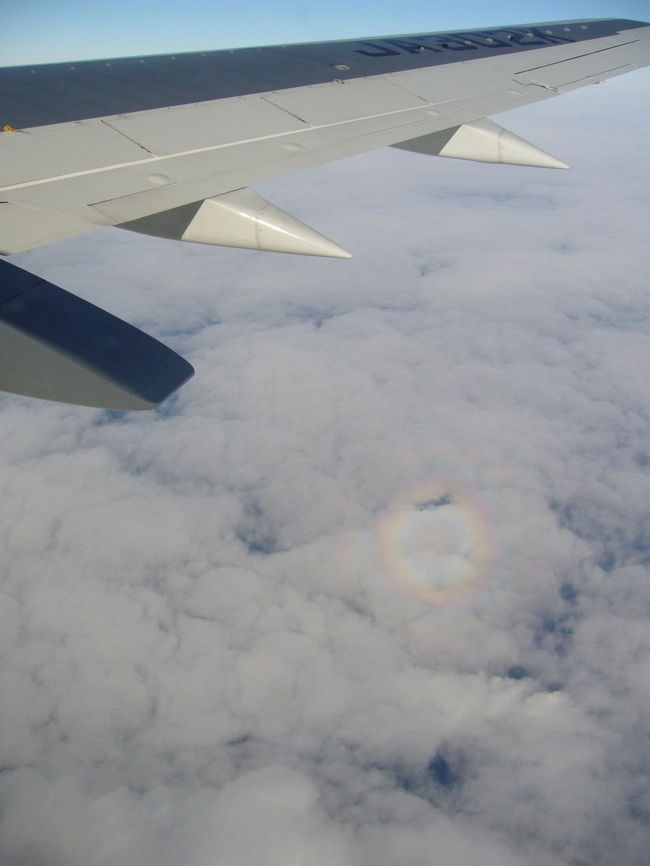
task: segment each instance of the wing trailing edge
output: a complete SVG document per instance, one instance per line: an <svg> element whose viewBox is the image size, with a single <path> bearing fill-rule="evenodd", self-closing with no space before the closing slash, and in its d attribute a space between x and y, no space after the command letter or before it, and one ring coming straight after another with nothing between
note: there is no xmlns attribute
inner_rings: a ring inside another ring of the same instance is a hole
<svg viewBox="0 0 650 866"><path fill-rule="evenodd" d="M492 121L487 119L465 124L392 145L397 148L418 153L481 162L558 169L568 169L568 165L532 144L501 127Z"/></svg>

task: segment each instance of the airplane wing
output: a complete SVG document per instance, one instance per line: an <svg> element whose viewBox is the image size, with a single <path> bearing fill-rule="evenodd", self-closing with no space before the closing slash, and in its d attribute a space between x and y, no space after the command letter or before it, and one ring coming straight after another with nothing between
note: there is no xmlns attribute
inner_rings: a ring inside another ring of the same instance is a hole
<svg viewBox="0 0 650 866"><path fill-rule="evenodd" d="M564 169L567 165L496 125L490 115L541 100L650 64L650 24L622 19L600 19L282 46L0 68L0 254L7 255L108 226L185 241L315 255L349 257L345 250L259 197L251 185L385 145L446 157ZM111 315L10 264L0 260L0 390L117 410L155 407L193 374L190 365L168 348Z"/></svg>

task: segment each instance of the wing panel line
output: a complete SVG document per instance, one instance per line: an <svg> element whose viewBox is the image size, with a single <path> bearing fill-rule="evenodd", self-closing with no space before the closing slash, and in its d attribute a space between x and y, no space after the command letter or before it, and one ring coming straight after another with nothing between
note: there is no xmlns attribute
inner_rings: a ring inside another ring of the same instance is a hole
<svg viewBox="0 0 650 866"><path fill-rule="evenodd" d="M541 69L549 68L549 67L571 62L582 58L591 56L610 51L617 48L640 43L640 40L636 39L627 42L621 43L604 48L578 55L575 55L567 58L518 71L516 74L523 74Z"/></svg>
<svg viewBox="0 0 650 866"><path fill-rule="evenodd" d="M240 145L288 137L292 138L321 129L333 128L353 124L357 122L376 118L387 117L423 110L432 107L432 103L424 103L421 109L411 107L357 117L318 125L296 131L276 133L183 151L171 154L154 155L148 158L121 163L117 163L93 169L87 169L77 172L73 172L57 176L0 187L0 193L86 176L99 174L114 170L138 166L220 150Z"/></svg>

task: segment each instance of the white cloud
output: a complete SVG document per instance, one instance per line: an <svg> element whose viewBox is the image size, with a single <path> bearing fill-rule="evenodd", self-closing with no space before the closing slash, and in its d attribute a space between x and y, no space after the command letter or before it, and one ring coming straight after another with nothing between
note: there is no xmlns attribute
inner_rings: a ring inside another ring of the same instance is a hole
<svg viewBox="0 0 650 866"><path fill-rule="evenodd" d="M352 249L352 262L332 262L185 246L110 231L34 251L15 260L165 338L197 366L197 377L159 413L118 416L3 396L0 636L3 662L0 737L1 848L11 866L103 866L107 864L315 864L565 866L644 865L648 848L648 674L648 277L647 112L637 110L645 92L613 84L505 116L503 123L575 165L570 173L479 166L386 150L267 185L262 193ZM455 590L443 598L428 582L429 569Z"/></svg>

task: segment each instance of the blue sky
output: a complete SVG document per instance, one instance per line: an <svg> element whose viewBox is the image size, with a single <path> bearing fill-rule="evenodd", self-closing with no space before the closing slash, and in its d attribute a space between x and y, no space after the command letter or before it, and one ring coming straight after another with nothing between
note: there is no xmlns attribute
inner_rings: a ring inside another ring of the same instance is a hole
<svg viewBox="0 0 650 866"><path fill-rule="evenodd" d="M650 19L650 4L645 0L590 0L586 2L488 2L462 0L454 3L417 0L381 0L350 3L345 0L335 0L326 4L314 4L301 0L228 4L205 0L183 3L172 0L119 0L101 5L74 0L6 0L3 4L3 45L0 51L0 65L9 65L112 56L329 39L352 36L439 30L510 23L616 16L646 20Z"/></svg>

